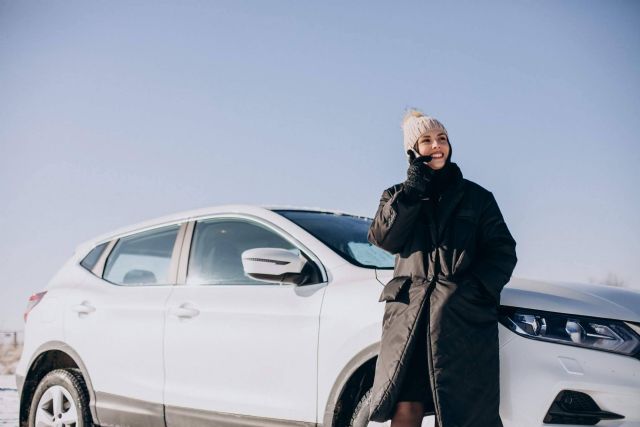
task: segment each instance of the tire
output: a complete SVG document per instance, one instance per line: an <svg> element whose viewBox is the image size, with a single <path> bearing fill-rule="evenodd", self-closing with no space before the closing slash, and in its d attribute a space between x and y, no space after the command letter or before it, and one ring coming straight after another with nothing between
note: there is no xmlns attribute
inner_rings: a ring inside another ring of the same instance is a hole
<svg viewBox="0 0 640 427"><path fill-rule="evenodd" d="M56 369L46 374L39 383L34 393L29 410L28 426L45 425L55 427L64 427L68 426L79 427L94 427L89 406L89 397L85 382L79 369L71 368L65 369Z"/></svg>
<svg viewBox="0 0 640 427"><path fill-rule="evenodd" d="M352 427L362 427L385 426L389 426L391 422L381 423L376 422L372 421L369 421L370 404L371 394L372 390L370 388L361 398L354 410L349 426Z"/></svg>

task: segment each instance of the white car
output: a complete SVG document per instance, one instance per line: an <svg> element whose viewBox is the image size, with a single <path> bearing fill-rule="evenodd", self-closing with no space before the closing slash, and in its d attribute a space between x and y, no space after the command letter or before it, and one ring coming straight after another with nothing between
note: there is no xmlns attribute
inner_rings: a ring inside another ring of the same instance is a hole
<svg viewBox="0 0 640 427"><path fill-rule="evenodd" d="M395 257L367 242L367 231L372 219L339 212L276 206L227 205L185 212L153 220L95 238L81 245L42 291L31 295L25 314L25 343L16 376L20 398L20 426L206 426L315 426L380 425L363 421L379 345L384 305L378 300L383 285L392 278ZM622 288L532 281L513 278L502 293L500 322L501 416L506 427L566 425L640 426L640 293ZM423 425L433 425L433 416L425 418Z"/></svg>

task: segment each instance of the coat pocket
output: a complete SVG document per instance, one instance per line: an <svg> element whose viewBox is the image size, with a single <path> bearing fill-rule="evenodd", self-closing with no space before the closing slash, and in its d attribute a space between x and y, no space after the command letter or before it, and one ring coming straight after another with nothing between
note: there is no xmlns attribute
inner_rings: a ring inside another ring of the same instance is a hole
<svg viewBox="0 0 640 427"><path fill-rule="evenodd" d="M411 282L411 276L399 276L391 279L384 287L379 298L378 302L387 301L395 301L398 295L404 286L406 284Z"/></svg>

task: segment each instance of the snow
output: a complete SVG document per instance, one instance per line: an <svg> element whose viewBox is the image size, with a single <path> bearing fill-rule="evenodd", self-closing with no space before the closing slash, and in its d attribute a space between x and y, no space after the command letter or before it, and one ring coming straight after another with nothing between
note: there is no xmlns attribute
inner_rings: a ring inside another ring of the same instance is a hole
<svg viewBox="0 0 640 427"><path fill-rule="evenodd" d="M18 427L18 409L19 405L15 375L0 375L0 427Z"/></svg>
<svg viewBox="0 0 640 427"><path fill-rule="evenodd" d="M8 388L16 390L15 389L17 388L16 383L15 376L13 375L0 375L0 389L4 389Z"/></svg>

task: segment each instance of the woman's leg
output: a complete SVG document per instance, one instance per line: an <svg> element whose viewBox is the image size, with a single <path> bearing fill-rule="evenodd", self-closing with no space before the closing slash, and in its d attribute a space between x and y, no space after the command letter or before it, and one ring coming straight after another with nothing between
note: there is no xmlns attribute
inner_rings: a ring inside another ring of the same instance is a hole
<svg viewBox="0 0 640 427"><path fill-rule="evenodd" d="M391 420L391 427L420 427L423 421L424 409L422 402L412 401L401 401L396 404L396 409Z"/></svg>
<svg viewBox="0 0 640 427"><path fill-rule="evenodd" d="M391 427L420 427L423 421L424 407L422 402L410 401L401 401L397 403L395 412L391 421ZM434 427L439 427L438 419L435 419Z"/></svg>
<svg viewBox="0 0 640 427"><path fill-rule="evenodd" d="M427 312L425 308L420 314L419 322L415 333L416 341L409 357L407 372L402 382L398 395L395 411L391 421L391 427L420 427L423 420L425 411L434 412L434 405L429 380L427 361L427 346L426 327L425 320ZM436 419L435 427L439 427Z"/></svg>

